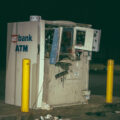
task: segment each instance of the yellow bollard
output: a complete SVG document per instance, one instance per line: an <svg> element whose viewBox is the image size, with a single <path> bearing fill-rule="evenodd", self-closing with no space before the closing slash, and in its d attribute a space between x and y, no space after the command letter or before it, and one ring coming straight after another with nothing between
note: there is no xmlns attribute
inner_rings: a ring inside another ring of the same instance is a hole
<svg viewBox="0 0 120 120"><path fill-rule="evenodd" d="M23 59L22 64L22 93L21 108L21 112L29 112L29 90L30 76L30 60L28 59Z"/></svg>
<svg viewBox="0 0 120 120"><path fill-rule="evenodd" d="M106 103L112 103L113 89L113 79L114 65L114 60L108 60L107 69L107 82L106 95Z"/></svg>

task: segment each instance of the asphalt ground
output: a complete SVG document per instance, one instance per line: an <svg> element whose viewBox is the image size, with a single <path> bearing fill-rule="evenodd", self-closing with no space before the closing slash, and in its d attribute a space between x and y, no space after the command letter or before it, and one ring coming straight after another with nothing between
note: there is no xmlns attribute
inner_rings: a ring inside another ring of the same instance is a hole
<svg viewBox="0 0 120 120"><path fill-rule="evenodd" d="M35 110L31 110L27 113L23 113L20 111L20 107L16 107L18 106L4 104L4 102L2 101L0 101L0 120L39 120L40 116L44 116L43 117L49 114L53 116L55 116L63 118L62 120L120 120L120 98L116 97L112 98L114 99L114 102L111 104L106 104L105 101L105 97L103 96L92 95L90 100L88 104L74 105L75 106L62 107L54 108L48 111L46 110L40 110L42 109ZM44 119L47 120L54 120L52 119Z"/></svg>

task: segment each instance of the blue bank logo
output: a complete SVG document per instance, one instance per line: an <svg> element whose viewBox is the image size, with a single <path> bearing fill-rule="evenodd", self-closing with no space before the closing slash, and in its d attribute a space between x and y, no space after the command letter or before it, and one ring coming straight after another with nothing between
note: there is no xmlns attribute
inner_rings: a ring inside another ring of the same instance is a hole
<svg viewBox="0 0 120 120"><path fill-rule="evenodd" d="M11 35L12 37L12 42L15 43L19 41L19 42L22 41L32 41L32 36L29 34L28 36L24 36L18 35L14 34L16 35Z"/></svg>
<svg viewBox="0 0 120 120"><path fill-rule="evenodd" d="M12 35L12 42L14 43L21 42L25 42L32 41L32 36L29 34L28 36L14 35ZM26 45L16 45L15 51L18 52L28 52L28 47L30 46Z"/></svg>
<svg viewBox="0 0 120 120"><path fill-rule="evenodd" d="M18 35L18 41L32 41L32 36L29 34L28 36L24 36Z"/></svg>

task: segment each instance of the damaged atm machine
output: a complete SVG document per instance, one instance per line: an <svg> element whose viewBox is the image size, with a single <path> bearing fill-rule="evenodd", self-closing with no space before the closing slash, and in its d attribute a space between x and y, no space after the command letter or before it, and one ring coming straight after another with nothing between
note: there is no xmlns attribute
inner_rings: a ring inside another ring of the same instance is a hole
<svg viewBox="0 0 120 120"><path fill-rule="evenodd" d="M88 90L89 80L89 62L91 59L92 52L99 52L100 37L101 31L92 28L92 25L86 24L77 23L68 21L52 21L44 20L39 16L30 16L30 21L8 23L7 44L7 51L6 80L5 99L5 103L14 105L21 106L21 100L22 78L22 61L25 57L31 60L30 71L30 91L29 104L30 108L35 108L33 109L41 108L45 108L49 106L55 107L58 106L66 106L78 104L87 103L90 95L90 91Z"/></svg>

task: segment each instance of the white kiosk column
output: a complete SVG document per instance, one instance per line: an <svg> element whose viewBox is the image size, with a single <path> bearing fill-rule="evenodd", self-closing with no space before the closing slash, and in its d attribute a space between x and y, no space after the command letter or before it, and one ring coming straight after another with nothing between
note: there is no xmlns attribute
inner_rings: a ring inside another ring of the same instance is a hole
<svg viewBox="0 0 120 120"><path fill-rule="evenodd" d="M39 65L38 80L38 95L37 104L37 108L40 107L42 107L42 103L43 91L43 87L44 73L44 60L45 46L45 21L44 20L40 20L39 26L40 30L40 53L39 58L40 62L39 60Z"/></svg>

